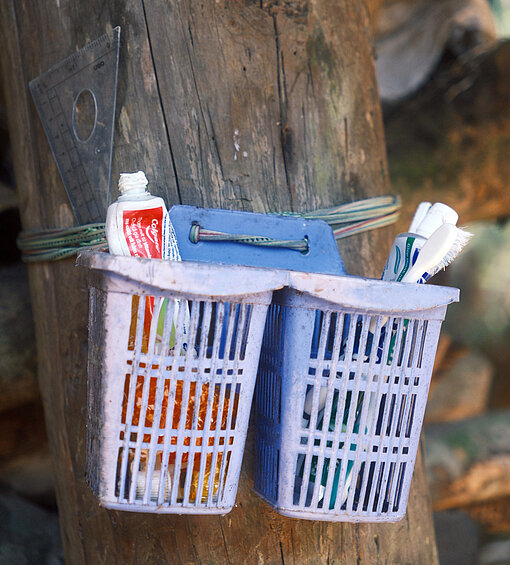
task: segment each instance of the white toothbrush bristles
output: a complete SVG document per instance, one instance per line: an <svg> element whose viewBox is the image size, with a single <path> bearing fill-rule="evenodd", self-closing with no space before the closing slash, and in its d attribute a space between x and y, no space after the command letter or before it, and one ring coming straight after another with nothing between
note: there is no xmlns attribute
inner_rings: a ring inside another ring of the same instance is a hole
<svg viewBox="0 0 510 565"><path fill-rule="evenodd" d="M473 236L473 234L462 229L456 227L456 237L448 252L441 261L431 272L435 273L446 268L449 264L453 262L469 241Z"/></svg>

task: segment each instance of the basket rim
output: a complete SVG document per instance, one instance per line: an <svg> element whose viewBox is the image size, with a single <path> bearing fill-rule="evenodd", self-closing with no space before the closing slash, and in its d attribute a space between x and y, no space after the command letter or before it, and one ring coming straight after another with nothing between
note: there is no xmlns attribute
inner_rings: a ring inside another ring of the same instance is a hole
<svg viewBox="0 0 510 565"><path fill-rule="evenodd" d="M84 251L78 255L76 265L118 276L132 282L147 286L162 291L173 291L187 295L206 296L218 298L257 295L283 288L284 282L281 272L263 268L189 261L175 261L112 255L106 252Z"/></svg>
<svg viewBox="0 0 510 565"><path fill-rule="evenodd" d="M406 312L427 310L445 306L460 299L460 292L457 288L434 285L429 285L381 280L347 275L343 276L337 276L296 272L291 272L289 287L317 298L349 308L360 310L370 310L385 312Z"/></svg>
<svg viewBox="0 0 510 565"><path fill-rule="evenodd" d="M329 302L349 308L387 312L426 310L444 306L459 301L460 293L458 288L381 280L349 275L333 275L238 265L229 265L211 262L173 261L112 255L106 252L84 251L78 255L76 265L116 275L131 281L166 291L174 291L192 295L208 295L212 297L225 297L253 295L282 289L286 287Z"/></svg>

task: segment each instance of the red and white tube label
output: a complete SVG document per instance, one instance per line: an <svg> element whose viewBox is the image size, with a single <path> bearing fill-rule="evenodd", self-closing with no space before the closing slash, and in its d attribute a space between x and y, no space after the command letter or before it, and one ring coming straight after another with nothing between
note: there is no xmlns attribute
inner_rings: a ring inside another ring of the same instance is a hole
<svg viewBox="0 0 510 565"><path fill-rule="evenodd" d="M164 211L162 207L155 207L155 208L132 210L123 210L122 223L123 234L129 249L130 255L136 257L162 259L163 225ZM148 340L154 309L155 300L153 296L147 296L145 300L144 331L144 340ZM142 349L146 348L146 342Z"/></svg>
<svg viewBox="0 0 510 565"><path fill-rule="evenodd" d="M162 258L163 230L163 224L164 212L162 207L137 210L123 210L123 224L122 229L131 255L135 257L150 258Z"/></svg>

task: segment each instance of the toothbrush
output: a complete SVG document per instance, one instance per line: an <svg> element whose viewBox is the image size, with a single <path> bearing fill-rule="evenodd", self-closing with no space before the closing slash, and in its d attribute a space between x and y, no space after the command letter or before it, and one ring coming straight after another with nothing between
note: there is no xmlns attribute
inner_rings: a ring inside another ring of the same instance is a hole
<svg viewBox="0 0 510 565"><path fill-rule="evenodd" d="M401 279L401 282L421 283L425 282L439 271L449 265L457 256L472 236L472 234L454 226L453 224L445 223L435 230L423 246L414 264ZM393 352L396 336L395 332L391 339L388 355L388 363L392 361ZM407 328L408 320L404 320L404 329Z"/></svg>
<svg viewBox="0 0 510 565"><path fill-rule="evenodd" d="M440 270L444 268L454 260L468 241L472 234L464 231L451 224L445 223L435 230L428 240L424 244L414 264L401 279L402 282L418 282L426 272L432 276Z"/></svg>
<svg viewBox="0 0 510 565"><path fill-rule="evenodd" d="M423 246L414 264L401 278L397 278L397 281L418 283L425 282L439 271L449 265L457 256L472 236L472 234L461 229L452 224L444 223L435 230ZM372 319L369 329L371 333L375 333L375 319ZM386 324L388 317L384 317L381 324L381 328ZM424 280L421 279L426 275L428 277Z"/></svg>
<svg viewBox="0 0 510 565"><path fill-rule="evenodd" d="M424 275L429 278L450 264L457 256L473 235L449 223L444 223L433 232L424 244L413 266L400 278L401 282L427 282L423 280ZM341 494L341 505L345 504L353 481L353 462L349 462L346 471L345 479ZM390 360L392 358L395 336L392 336L388 356ZM335 474L332 492L336 492L340 477ZM368 422L372 419L375 407L368 405ZM424 216L429 207L425 204L417 215ZM375 332L375 321L373 318L370 325L370 332ZM319 404L326 400L321 388ZM311 412L312 397L307 398L309 408ZM354 422L359 424L361 409ZM382 319L381 327L386 324L388 317Z"/></svg>

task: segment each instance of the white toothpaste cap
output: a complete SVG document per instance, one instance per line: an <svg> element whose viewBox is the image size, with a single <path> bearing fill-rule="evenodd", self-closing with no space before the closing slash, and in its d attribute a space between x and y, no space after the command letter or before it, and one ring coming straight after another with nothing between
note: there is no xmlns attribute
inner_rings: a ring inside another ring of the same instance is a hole
<svg viewBox="0 0 510 565"><path fill-rule="evenodd" d="M120 194L123 195L129 192L132 193L145 193L148 181L143 171L139 171L135 173L122 173L120 174L118 186Z"/></svg>
<svg viewBox="0 0 510 565"><path fill-rule="evenodd" d="M416 228L415 233L428 239L433 234L437 228L446 223L456 225L458 219L458 215L454 209L442 203L435 203L430 207L425 216Z"/></svg>

